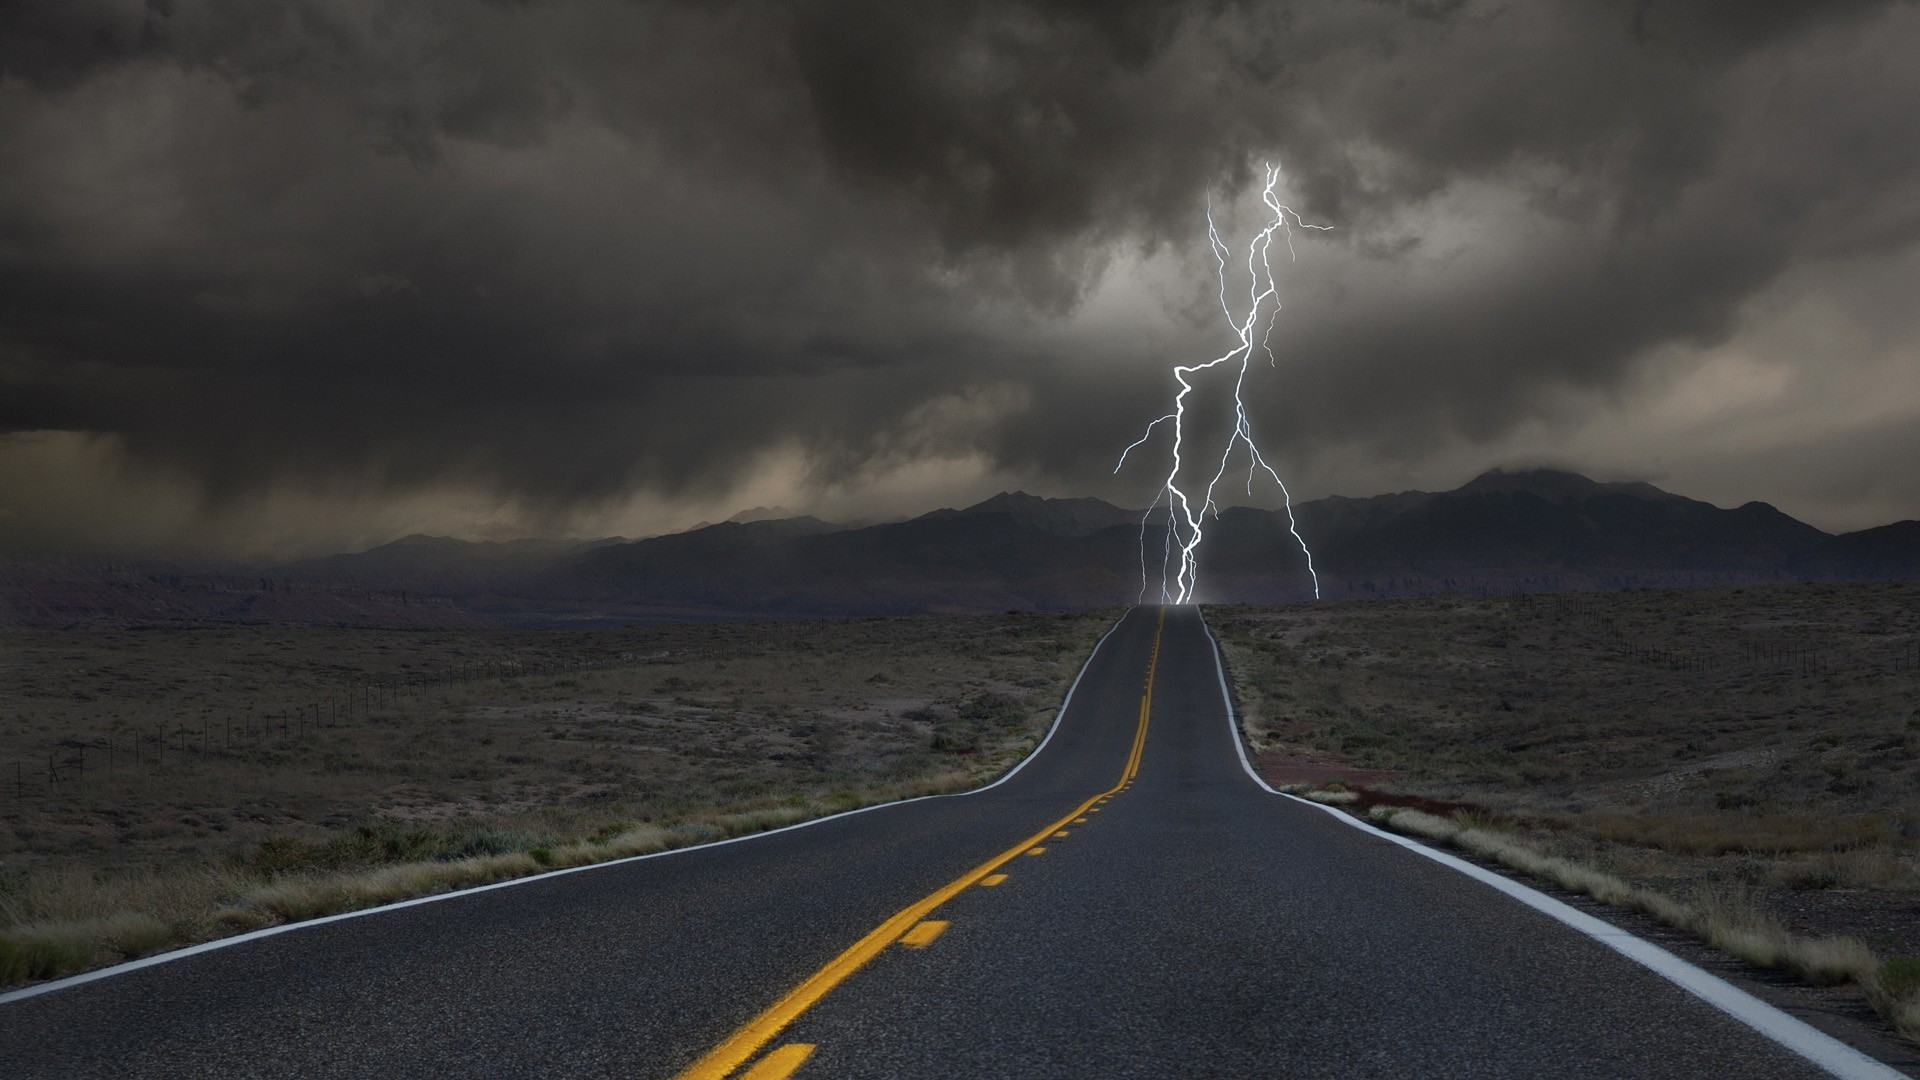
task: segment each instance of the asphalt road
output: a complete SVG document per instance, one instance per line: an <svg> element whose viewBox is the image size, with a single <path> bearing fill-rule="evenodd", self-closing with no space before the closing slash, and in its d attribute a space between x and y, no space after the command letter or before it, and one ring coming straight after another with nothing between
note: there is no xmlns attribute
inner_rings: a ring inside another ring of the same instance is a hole
<svg viewBox="0 0 1920 1080"><path fill-rule="evenodd" d="M987 791L888 807L748 840L551 878L288 932L0 1006L0 1076L673 1075L772 1075L798 1059L797 1077L1363 1076L1813 1077L1821 1071L1641 966L1472 879L1257 787L1241 767L1224 714L1210 640L1192 610L1133 611L1099 648L1051 742L1014 777Z"/></svg>

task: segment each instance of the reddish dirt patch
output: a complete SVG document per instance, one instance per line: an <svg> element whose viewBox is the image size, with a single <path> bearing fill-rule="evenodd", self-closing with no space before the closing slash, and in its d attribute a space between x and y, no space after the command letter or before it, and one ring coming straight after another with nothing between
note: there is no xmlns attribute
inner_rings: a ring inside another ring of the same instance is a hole
<svg viewBox="0 0 1920 1080"><path fill-rule="evenodd" d="M1417 810L1440 817L1448 817L1458 812L1468 812L1487 822L1516 827L1526 824L1525 820L1506 814L1494 812L1476 803L1434 799L1416 795L1385 792L1362 787L1354 789L1360 798L1348 808L1363 815L1374 806L1387 806Z"/></svg>
<svg viewBox="0 0 1920 1080"><path fill-rule="evenodd" d="M1321 761L1279 753L1255 754L1254 763L1257 773L1268 783L1275 786L1290 784L1322 784L1338 782L1351 786L1373 784L1394 780L1401 775L1398 771L1361 768L1340 763Z"/></svg>
<svg viewBox="0 0 1920 1080"><path fill-rule="evenodd" d="M1402 775L1400 771L1373 769L1273 752L1254 755L1254 764L1259 775L1271 785L1323 785L1339 783L1360 797L1346 809L1363 816L1370 807L1381 805L1413 809L1443 817L1462 811L1473 813L1484 820L1515 824L1520 820L1509 815L1496 813L1476 803L1435 799L1422 796L1377 790L1373 785L1393 781Z"/></svg>

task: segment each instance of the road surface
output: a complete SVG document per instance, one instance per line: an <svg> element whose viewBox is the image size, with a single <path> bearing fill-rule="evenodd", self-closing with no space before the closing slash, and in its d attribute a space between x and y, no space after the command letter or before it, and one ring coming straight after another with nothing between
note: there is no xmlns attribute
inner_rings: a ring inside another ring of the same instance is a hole
<svg viewBox="0 0 1920 1080"><path fill-rule="evenodd" d="M1617 952L1460 873L1259 787L1242 766L1226 716L1212 643L1193 609L1134 609L1097 649L1051 739L1019 772L990 790L869 810L766 836L547 878L279 934L0 1005L0 1075L261 1076L474 1075L904 1077L1192 1077L1823 1076L1821 1069Z"/></svg>

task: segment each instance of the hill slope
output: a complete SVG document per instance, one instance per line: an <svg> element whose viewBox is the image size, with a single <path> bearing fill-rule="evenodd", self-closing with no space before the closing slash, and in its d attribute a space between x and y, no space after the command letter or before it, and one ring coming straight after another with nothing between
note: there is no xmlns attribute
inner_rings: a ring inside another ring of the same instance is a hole
<svg viewBox="0 0 1920 1080"><path fill-rule="evenodd" d="M399 620L542 624L656 618L1079 607L1157 598L1166 551L1163 509L1142 532L1142 513L1092 499L1046 499L1015 492L901 522L850 528L804 517L742 519L645 540L469 542L412 536L368 551L260 570L256 598L247 569L224 574L217 587L192 589L175 574L136 574L138 588L89 586L85 572L15 567L0 580L0 621L35 626L105 619L300 621L303 610L323 621ZM1727 510L1643 484L1606 484L1564 471L1490 472L1454 490L1316 500L1293 508L1325 598L1459 592L1723 584L1808 579L1920 577L1920 522L1904 522L1835 537L1758 502ZM1232 507L1206 523L1199 598L1208 602L1298 600L1313 596L1313 576L1284 512Z"/></svg>

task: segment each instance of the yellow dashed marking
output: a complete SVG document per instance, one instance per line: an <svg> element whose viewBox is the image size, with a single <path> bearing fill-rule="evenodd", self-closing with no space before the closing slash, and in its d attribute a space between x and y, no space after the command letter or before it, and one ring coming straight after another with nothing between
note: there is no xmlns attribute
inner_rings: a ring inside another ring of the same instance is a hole
<svg viewBox="0 0 1920 1080"><path fill-rule="evenodd" d="M924 920L912 927L900 940L901 944L913 948L924 948L940 936L949 925L949 921L937 920Z"/></svg>
<svg viewBox="0 0 1920 1080"><path fill-rule="evenodd" d="M809 1057L815 1048L814 1044L787 1044L773 1051L743 1074L743 1080L785 1080Z"/></svg>
<svg viewBox="0 0 1920 1080"><path fill-rule="evenodd" d="M981 880L980 885L987 887L993 887L998 885L1007 880L1008 875L1003 873L998 874L992 874Z"/></svg>
<svg viewBox="0 0 1920 1080"><path fill-rule="evenodd" d="M1132 751L1117 786L1087 800L1080 807L1021 844L1006 851L889 918L679 1074L676 1080L721 1080L730 1076L822 997L894 942L924 932L930 942L948 923L920 918L972 885L983 881L1004 863L1021 854L1036 856L1047 850L1037 843L1128 785L1139 770L1150 716L1153 684L1165 614L1162 609L1156 629L1145 694L1142 699ZM780 1080L790 1074L814 1049L811 1044L790 1044L775 1051L742 1075L748 1080Z"/></svg>

